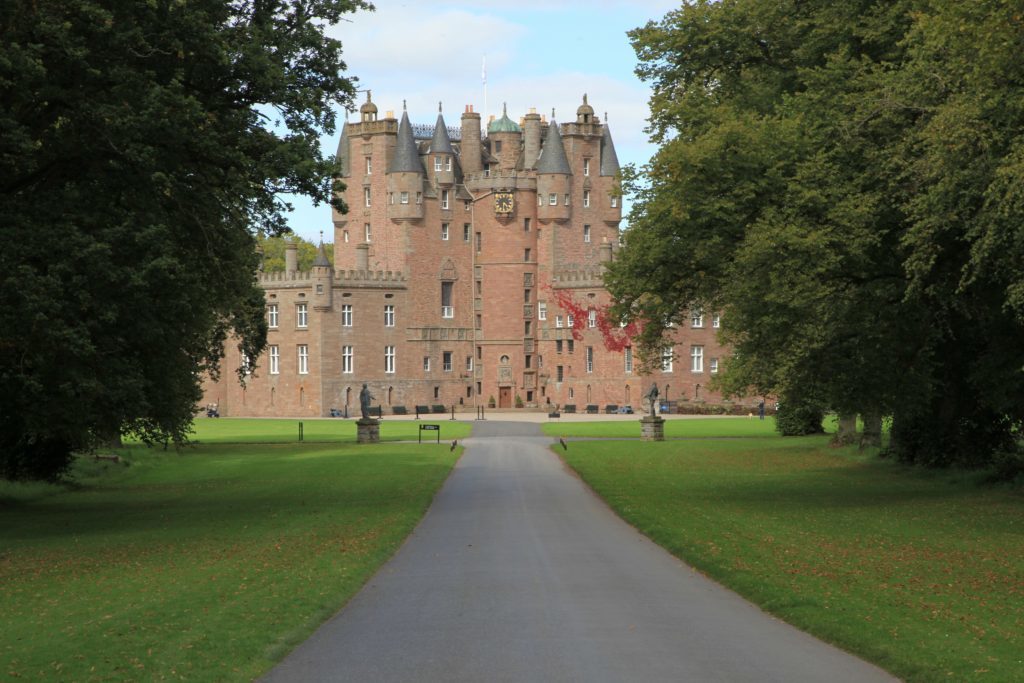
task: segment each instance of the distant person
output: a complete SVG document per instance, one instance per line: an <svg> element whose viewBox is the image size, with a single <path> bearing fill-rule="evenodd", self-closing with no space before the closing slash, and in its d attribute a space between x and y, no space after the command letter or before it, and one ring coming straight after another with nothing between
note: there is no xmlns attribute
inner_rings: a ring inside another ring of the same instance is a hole
<svg viewBox="0 0 1024 683"><path fill-rule="evenodd" d="M765 420L765 403L763 399L759 404L758 408L758 412L759 420Z"/></svg>

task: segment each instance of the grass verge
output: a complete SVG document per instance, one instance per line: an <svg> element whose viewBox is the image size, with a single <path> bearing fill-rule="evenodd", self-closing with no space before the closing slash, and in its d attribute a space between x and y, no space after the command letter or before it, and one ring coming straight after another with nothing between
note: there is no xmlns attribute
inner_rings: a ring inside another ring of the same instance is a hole
<svg viewBox="0 0 1024 683"><path fill-rule="evenodd" d="M356 424L354 419L317 419L307 420L293 419L197 418L193 424L194 432L190 438L194 441L202 444L217 443L298 443L299 423L303 426L303 442L356 442ZM452 421L446 415L437 415L435 419L425 417L418 421L394 420L384 419L380 424L380 441L418 441L419 424L440 424L441 440L461 439L469 436L472 426L471 422ZM436 439L436 433L431 433L429 438Z"/></svg>
<svg viewBox="0 0 1024 683"><path fill-rule="evenodd" d="M1010 490L979 487L976 475L910 470L893 463L858 454L855 449L830 449L825 436L648 443L577 442L561 456L624 518L669 551L788 622L874 662L905 679L915 681L955 680L1018 681L1024 679L1024 497Z"/></svg>
<svg viewBox="0 0 1024 683"><path fill-rule="evenodd" d="M204 445L176 453L138 448L121 451L128 464L82 459L75 463L75 487L4 484L0 489L0 670L9 677L48 680L252 680L339 609L398 547L423 514L460 453L442 445L382 444L359 446L342 444Z"/></svg>
<svg viewBox="0 0 1024 683"><path fill-rule="evenodd" d="M769 416L766 420L751 419L747 417L728 417L681 419L667 419L664 424L666 438L750 437L777 437L774 418ZM634 420L598 422L550 422L543 424L543 433L555 437L640 438L640 415Z"/></svg>

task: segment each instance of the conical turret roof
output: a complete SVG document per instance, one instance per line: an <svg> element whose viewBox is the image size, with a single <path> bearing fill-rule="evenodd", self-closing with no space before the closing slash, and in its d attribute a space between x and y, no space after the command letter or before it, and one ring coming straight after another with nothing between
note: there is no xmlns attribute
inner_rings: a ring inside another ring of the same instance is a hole
<svg viewBox="0 0 1024 683"><path fill-rule="evenodd" d="M620 171L620 167L612 140L609 127L606 122L603 128L600 163L600 176L614 176L618 175Z"/></svg>
<svg viewBox="0 0 1024 683"><path fill-rule="evenodd" d="M326 254L324 244L321 242L317 251L316 257L313 263L313 267L324 267L331 268L331 264Z"/></svg>
<svg viewBox="0 0 1024 683"><path fill-rule="evenodd" d="M433 136L431 141L430 148L430 153L441 153L454 154L450 138L442 114L439 112Z"/></svg>
<svg viewBox="0 0 1024 683"><path fill-rule="evenodd" d="M536 165L537 174L562 174L571 175L571 169L569 165L559 131L557 122L552 119L548 127L546 138Z"/></svg>
<svg viewBox="0 0 1024 683"><path fill-rule="evenodd" d="M388 169L387 173L410 172L426 174L419 156L419 152L412 131L407 112L403 111L397 135L397 142L393 157Z"/></svg>

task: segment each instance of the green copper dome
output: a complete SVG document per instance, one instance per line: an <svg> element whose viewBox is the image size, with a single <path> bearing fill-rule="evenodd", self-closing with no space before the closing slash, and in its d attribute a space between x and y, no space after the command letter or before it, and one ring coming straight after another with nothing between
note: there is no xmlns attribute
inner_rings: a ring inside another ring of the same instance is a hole
<svg viewBox="0 0 1024 683"><path fill-rule="evenodd" d="M509 132L516 133L521 133L521 129L519 125L510 119L507 114L507 105L503 105L503 116L489 123L487 130L488 134L495 133L505 133Z"/></svg>

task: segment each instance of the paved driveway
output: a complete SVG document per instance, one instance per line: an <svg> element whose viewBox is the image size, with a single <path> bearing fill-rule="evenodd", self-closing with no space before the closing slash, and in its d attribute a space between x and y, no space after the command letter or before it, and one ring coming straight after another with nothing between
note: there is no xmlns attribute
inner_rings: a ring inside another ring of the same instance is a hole
<svg viewBox="0 0 1024 683"><path fill-rule="evenodd" d="M827 681L831 683L893 680L882 671L783 624L685 566L620 520L546 449L552 440L541 436L537 424L492 421L477 424L464 455L412 537L348 605L265 677L265 681L730 681Z"/></svg>

